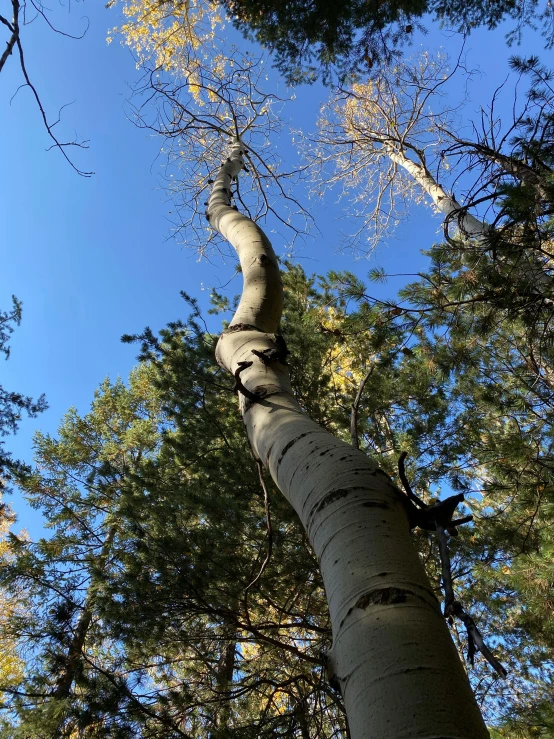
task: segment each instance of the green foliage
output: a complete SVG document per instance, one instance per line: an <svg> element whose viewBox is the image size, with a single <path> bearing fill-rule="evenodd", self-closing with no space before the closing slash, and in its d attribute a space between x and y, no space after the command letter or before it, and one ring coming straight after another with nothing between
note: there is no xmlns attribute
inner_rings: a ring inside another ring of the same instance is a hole
<svg viewBox="0 0 554 739"><path fill-rule="evenodd" d="M297 0L285 3L277 3L272 0L220 0L238 28L275 52L276 66L291 82L313 82L320 74L328 82L335 71L342 80L353 75L366 74L379 60L389 57L403 44L408 42L415 26L421 27L420 19L427 14L450 27L466 33L478 26L493 28L509 17L515 22L508 35L508 41L518 40L524 27L542 25L547 47L552 45L552 14L548 6L542 9L538 0L521 4L510 0L498 0L494 2L449 0L386 0L382 2L317 0L308 4Z"/></svg>
<svg viewBox="0 0 554 739"><path fill-rule="evenodd" d="M17 432L18 427L22 414L26 413L29 417L34 417L48 407L43 394L36 400L13 391L9 391L0 385L0 438ZM9 341L15 327L20 325L22 313L22 302L12 295L12 307L10 311L0 311L0 354L4 354L6 360L10 355ZM10 455L4 450L4 442L0 440L0 473L3 473L9 462ZM0 475L0 487L4 483Z"/></svg>
<svg viewBox="0 0 554 739"><path fill-rule="evenodd" d="M483 676L477 681L478 692L486 691L494 722L507 727L508 736L549 736L544 709L552 700L552 549L553 499L552 413L554 394L552 367L552 303L548 283L533 284L521 266L530 253L504 248L494 256L461 240L431 249L431 267L422 280L402 290L402 314L395 319L418 336L410 361L424 361L435 366L447 405L450 430L434 451L442 457L447 486L465 493L476 524L454 543L456 583L469 610L477 610L485 632L497 638L497 650L511 671L507 685Z"/></svg>
<svg viewBox="0 0 554 739"><path fill-rule="evenodd" d="M330 636L324 595L314 557L306 550L306 538L284 500L272 492L273 555L260 587L246 595L245 590L258 571L266 551L264 510L260 486L229 381L213 361L213 339L192 320L188 325L174 324L157 339L146 332L144 350L151 358L134 372L128 385L103 383L86 417L69 412L56 438L37 436L37 469L20 476L20 486L34 504L43 509L54 535L37 543L13 542L14 562L3 570L5 587L27 591L27 612L13 624L31 659L25 681L6 697L17 719L8 735L67 736L78 730L85 736L128 737L228 736L256 737L291 732L303 721L315 727L313 736L332 737L344 722L335 696L321 678L321 649L329 646ZM70 653L87 611L92 613L75 665L70 665ZM71 666L72 674L65 701L59 698L59 687Z"/></svg>
<svg viewBox="0 0 554 739"><path fill-rule="evenodd" d="M27 659L27 674L19 686L4 693L13 719L2 736L185 737L346 736L342 703L323 677L321 654L331 643L326 603L317 565L293 512L269 483L273 524L273 555L257 587L247 591L267 551L263 496L229 379L212 359L216 338L205 328L196 303L188 299L194 313L188 323L174 322L157 336L147 329L142 336L141 362L127 384L103 382L86 417L70 410L55 438L37 435L37 468L20 472L19 484L33 504L44 512L53 535L34 544L13 537L2 583L25 598L26 610L10 620ZM545 328L548 313L536 315L536 302L509 301L492 290L490 301L467 300L467 291L482 291L499 264L472 263L463 243L432 249L430 272L403 292L403 307L371 300L364 283L347 272L312 278L291 264L284 274L285 306L282 329L287 340L291 375L298 401L321 425L349 440L351 407L363 379L357 429L360 447L396 479L399 452L409 452L408 475L419 496L429 501L452 489L465 491L474 520L451 544L455 590L511 673L506 683L500 682L481 658L468 671L486 712L502 736L548 736L554 638L551 627L553 571L552 387L544 368L528 363L529 338ZM417 530L413 536L441 599L438 547L432 534ZM453 625L453 635L462 654L466 647L464 631ZM227 302L215 295L216 310L226 310ZM551 363L550 353L543 346L540 361ZM483 322L484 309L494 317Z"/></svg>

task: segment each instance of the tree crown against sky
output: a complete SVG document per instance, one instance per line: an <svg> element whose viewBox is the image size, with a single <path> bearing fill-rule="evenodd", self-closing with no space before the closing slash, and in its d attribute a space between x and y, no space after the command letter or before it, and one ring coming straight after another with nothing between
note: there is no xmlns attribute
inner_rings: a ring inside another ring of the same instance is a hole
<svg viewBox="0 0 554 739"><path fill-rule="evenodd" d="M337 327L330 328L330 326L326 325L323 327L329 330L336 331L334 330L339 330L339 334L340 333L340 329L335 328ZM439 272L444 275L444 269L439 268ZM390 310L391 312L397 308L391 306ZM442 304L438 304L438 309L442 308ZM409 347L404 347L410 351ZM323 420L325 420L325 415L323 415ZM383 420L383 425L385 425L384 421ZM335 334L332 335L335 336ZM406 355L409 356L409 355L410 354Z"/></svg>
<svg viewBox="0 0 554 739"><path fill-rule="evenodd" d="M538 247L549 244L549 212L553 105L552 74L535 56L525 60L514 56L510 61L512 72L489 100L482 102L475 113L468 115L468 90L473 72L466 70L463 51L456 61L443 52L425 52L383 65L379 77L339 87L321 109L316 133L300 133L308 167L312 174L313 190L320 197L327 188L338 189L347 204L349 219L358 226L344 243L359 253L366 253L392 234L408 213L413 201L431 204L437 213L444 213L444 236L460 227L463 232L487 231L490 238L517 239L515 229L517 192L522 206L526 197L534 202ZM507 192L512 192L513 204L508 208ZM509 105L510 113L498 110ZM451 93L458 92L453 103ZM543 223L544 235L539 235Z"/></svg>
<svg viewBox="0 0 554 739"><path fill-rule="evenodd" d="M330 81L337 76L343 80L351 75L365 74L411 40L415 27L427 24L429 19L466 34L480 25L494 30L505 18L512 24L507 39L517 42L526 26L542 25L547 49L553 43L553 19L550 5L536 0L526 3L519 3L512 0L493 0L493 2L448 0L387 0L383 2L356 0L348 2L335 2L324 0L308 3L297 0L285 3L276 3L271 0L221 0L223 5L239 29L274 51L276 67L292 82L313 82L319 75Z"/></svg>
<svg viewBox="0 0 554 739"><path fill-rule="evenodd" d="M16 433L23 415L33 418L48 407L44 394L35 400L18 392L6 389L0 384L0 476L0 488L5 483L3 476L6 472L5 468L9 460L10 454L5 451L5 437ZM12 308L8 311L0 310L0 357L3 353L5 361L10 357L10 339L15 327L20 325L22 313L22 304L12 295ZM0 517L3 509L0 504Z"/></svg>

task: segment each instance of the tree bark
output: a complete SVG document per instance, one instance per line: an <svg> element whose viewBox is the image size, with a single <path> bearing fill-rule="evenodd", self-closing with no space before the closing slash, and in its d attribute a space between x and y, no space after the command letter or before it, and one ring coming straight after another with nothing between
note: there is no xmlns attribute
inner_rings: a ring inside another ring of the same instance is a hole
<svg viewBox="0 0 554 739"><path fill-rule="evenodd" d="M220 658L215 668L215 691L217 702L210 714L210 722L213 728L209 739L220 737L230 737L231 699L235 666L235 656L237 644L235 632L228 639L222 638L221 645ZM223 630L229 632L229 628Z"/></svg>
<svg viewBox="0 0 554 739"><path fill-rule="evenodd" d="M430 197L437 208L446 215L447 219L457 222L459 227L463 234L471 238L483 239L489 229L488 225L476 218L465 210L463 206L439 184L423 165L413 161L403 153L390 149L388 153L389 158L398 165L404 168Z"/></svg>
<svg viewBox="0 0 554 739"><path fill-rule="evenodd" d="M237 312L218 342L216 354L219 363L237 378L241 411L252 448L299 516L319 561L327 596L333 632L333 644L327 666L343 694L352 739L483 739L489 736L436 599L410 536L405 497L366 455L332 436L308 417L293 398L281 340L277 335L283 302L282 284L277 260L266 234L253 222L230 206L230 184L242 169L244 146L235 140L229 157L218 172L208 204L208 220L237 250L245 284Z"/></svg>
<svg viewBox="0 0 554 739"><path fill-rule="evenodd" d="M451 221L456 222L460 230L464 236L482 244L486 244L493 232L490 225L476 218L471 214L451 195L441 186L423 165L413 161L403 153L390 149L388 153L389 158L408 172L431 198L438 209L447 216L444 222ZM523 255L520 266L521 271L528 281L530 293L541 297L547 304L553 304L552 299L547 296L551 288L551 277L547 275L539 264L527 261ZM498 155L496 163L500 163L500 155Z"/></svg>

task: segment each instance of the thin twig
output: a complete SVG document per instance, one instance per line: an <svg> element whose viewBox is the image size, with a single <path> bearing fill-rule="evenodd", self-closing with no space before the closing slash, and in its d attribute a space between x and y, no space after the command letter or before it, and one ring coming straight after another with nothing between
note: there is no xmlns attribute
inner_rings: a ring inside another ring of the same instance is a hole
<svg viewBox="0 0 554 739"><path fill-rule="evenodd" d="M451 563L448 545L444 527L437 521L436 527L442 570L442 580L445 597L444 611L446 615L450 615L449 612L454 601L454 596L451 572Z"/></svg>
<svg viewBox="0 0 554 739"><path fill-rule="evenodd" d="M19 0L12 0L13 19L11 24L5 17L0 15L0 22L6 26L11 32L11 36L9 40L6 44L6 48L0 58L0 70L1 72L8 58L12 53L15 45L19 39L19 15L20 7Z"/></svg>
<svg viewBox="0 0 554 739"><path fill-rule="evenodd" d="M263 466L261 460L256 460L258 469L260 483L264 493L264 500L267 531L267 554L257 575L251 583L245 588L245 592L254 586L260 579L270 560L272 552L273 536L270 509L270 502L268 490L263 475Z"/></svg>
<svg viewBox="0 0 554 739"><path fill-rule="evenodd" d="M364 388L372 373L375 367L375 364L372 365L360 383L352 408L350 426L351 444L355 449L359 449L359 443L357 426L359 406Z"/></svg>

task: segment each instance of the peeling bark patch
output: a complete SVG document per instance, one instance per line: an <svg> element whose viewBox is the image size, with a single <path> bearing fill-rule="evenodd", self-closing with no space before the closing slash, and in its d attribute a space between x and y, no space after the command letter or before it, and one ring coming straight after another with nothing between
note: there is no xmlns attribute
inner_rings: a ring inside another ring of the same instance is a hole
<svg viewBox="0 0 554 739"><path fill-rule="evenodd" d="M311 432L304 432L287 443L283 449L279 458L277 462L277 466L280 465L285 455L290 449L296 443L301 439L308 435Z"/></svg>
<svg viewBox="0 0 554 739"><path fill-rule="evenodd" d="M346 489L339 489L331 492L325 495L316 508L314 514L319 512L332 503L346 496L356 488L348 488Z"/></svg>
<svg viewBox="0 0 554 739"><path fill-rule="evenodd" d="M413 596L415 594L409 590L393 587L388 587L374 590L361 596L356 603L355 607L363 610L372 605L392 605L406 602L409 596Z"/></svg>

